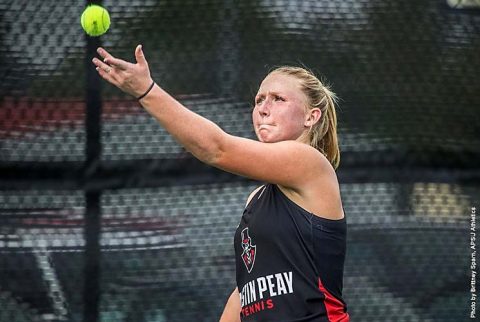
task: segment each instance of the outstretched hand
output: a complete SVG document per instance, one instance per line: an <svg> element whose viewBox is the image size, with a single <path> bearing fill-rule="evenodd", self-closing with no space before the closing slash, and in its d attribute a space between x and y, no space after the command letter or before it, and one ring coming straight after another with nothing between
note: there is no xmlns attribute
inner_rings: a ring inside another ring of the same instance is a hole
<svg viewBox="0 0 480 322"><path fill-rule="evenodd" d="M150 75L149 67L142 50L142 46L138 45L135 50L136 63L131 63L114 57L101 47L97 49L98 54L103 58L103 62L97 58L93 58L93 63L97 66L96 69L101 77L119 88L123 91L133 96L138 97L145 93L149 88L153 81Z"/></svg>

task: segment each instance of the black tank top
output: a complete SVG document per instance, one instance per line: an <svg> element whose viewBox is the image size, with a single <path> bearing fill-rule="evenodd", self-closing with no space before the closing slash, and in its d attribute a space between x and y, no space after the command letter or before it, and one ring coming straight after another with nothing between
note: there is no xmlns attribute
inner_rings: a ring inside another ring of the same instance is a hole
<svg viewBox="0 0 480 322"><path fill-rule="evenodd" d="M241 321L272 322L349 322L349 317L345 303L342 298L343 273L346 250L346 219L332 220L319 217L307 211L289 199L276 185L268 184L259 190L246 207L234 237L236 265L236 279L241 301Z"/></svg>

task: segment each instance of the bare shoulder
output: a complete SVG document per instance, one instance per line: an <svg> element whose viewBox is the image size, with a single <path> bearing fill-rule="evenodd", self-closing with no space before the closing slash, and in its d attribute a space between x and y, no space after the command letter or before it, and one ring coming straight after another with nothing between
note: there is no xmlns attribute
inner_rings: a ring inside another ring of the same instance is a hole
<svg viewBox="0 0 480 322"><path fill-rule="evenodd" d="M253 191L252 191L247 199L247 201L245 206L247 206L250 202L251 200L254 196L260 189L264 187L264 185L262 185L258 187Z"/></svg>
<svg viewBox="0 0 480 322"><path fill-rule="evenodd" d="M322 155L323 159L318 167L319 171L299 189L293 189L283 186L278 186L281 191L291 200L301 207L317 216L333 220L338 220L344 218L343 207L341 197L339 182L335 171L328 160Z"/></svg>

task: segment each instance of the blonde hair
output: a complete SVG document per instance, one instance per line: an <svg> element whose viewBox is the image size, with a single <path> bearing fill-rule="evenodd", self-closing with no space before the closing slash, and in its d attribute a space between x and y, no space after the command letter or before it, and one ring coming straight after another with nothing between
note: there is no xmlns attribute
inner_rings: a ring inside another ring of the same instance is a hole
<svg viewBox="0 0 480 322"><path fill-rule="evenodd" d="M276 68L269 73L279 73L297 78L300 82L301 89L307 98L307 109L318 108L321 110L321 117L315 124L310 127L308 134L309 144L321 152L329 161L336 170L340 162L340 153L337 134L337 121L335 107L337 97L333 91L328 86L323 84L311 71L300 67L286 66Z"/></svg>

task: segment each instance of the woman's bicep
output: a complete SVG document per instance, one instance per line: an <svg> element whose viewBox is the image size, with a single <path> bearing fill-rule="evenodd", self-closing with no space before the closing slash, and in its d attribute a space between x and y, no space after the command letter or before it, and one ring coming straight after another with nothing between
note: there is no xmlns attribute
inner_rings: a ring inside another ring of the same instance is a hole
<svg viewBox="0 0 480 322"><path fill-rule="evenodd" d="M306 144L294 141L283 141L275 143L266 143L229 135L227 135L221 146L221 150L213 165L226 171L247 177L255 180L277 184L292 188L299 188L303 186L310 176L320 171L323 163L322 156L319 152L312 147Z"/></svg>

